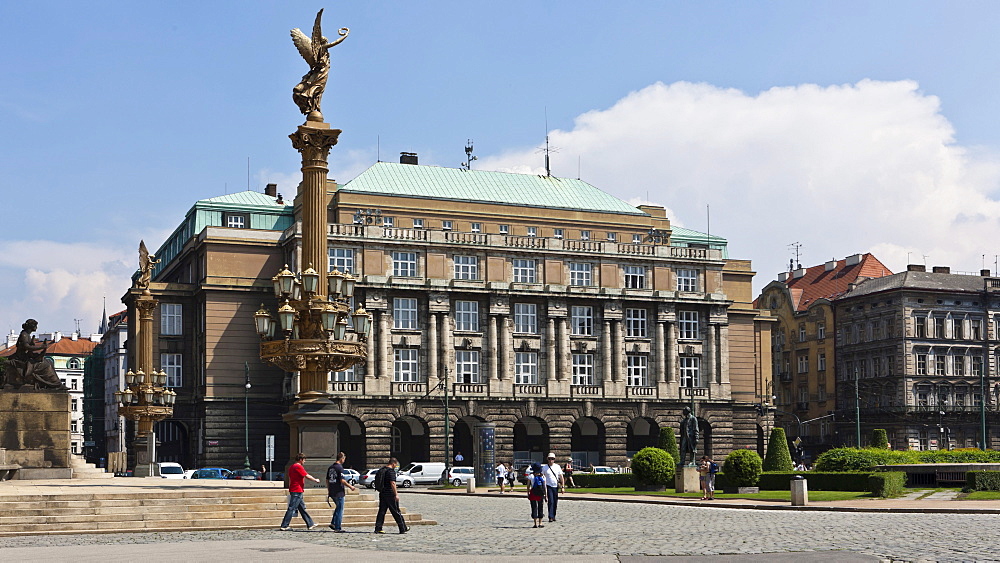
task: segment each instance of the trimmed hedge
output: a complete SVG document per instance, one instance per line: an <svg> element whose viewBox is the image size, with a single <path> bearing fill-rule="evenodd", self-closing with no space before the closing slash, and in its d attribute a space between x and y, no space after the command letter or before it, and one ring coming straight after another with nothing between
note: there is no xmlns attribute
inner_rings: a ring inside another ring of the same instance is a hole
<svg viewBox="0 0 1000 563"><path fill-rule="evenodd" d="M738 449L732 451L726 458L722 470L727 476L727 485L735 487L752 487L757 486L762 472L762 459L756 451L745 449ZM718 482L715 486L719 487Z"/></svg>
<svg viewBox="0 0 1000 563"><path fill-rule="evenodd" d="M1000 491L1000 471L971 471L966 473L966 487L972 490Z"/></svg>
<svg viewBox="0 0 1000 563"><path fill-rule="evenodd" d="M790 471L794 467L789 450L786 436L783 428L777 427L772 430L763 462L762 467L763 471Z"/></svg>
<svg viewBox="0 0 1000 563"><path fill-rule="evenodd" d="M899 451L875 448L835 448L825 452L817 458L815 468L820 471L859 471L868 469L876 465L931 463L1000 463L1000 451L994 450L964 449L929 451Z"/></svg>
<svg viewBox="0 0 1000 563"><path fill-rule="evenodd" d="M670 454L675 463L678 463L680 459L680 454L676 438L672 427L668 426L659 429L659 440L658 447Z"/></svg>
<svg viewBox="0 0 1000 563"><path fill-rule="evenodd" d="M889 446L887 437L887 433L885 429L873 429L869 443L869 447L880 449L888 449Z"/></svg>
<svg viewBox="0 0 1000 563"><path fill-rule="evenodd" d="M630 473L602 474L590 474L574 472L573 477L574 482L578 487L599 488L634 487L635 483L634 474Z"/></svg>
<svg viewBox="0 0 1000 563"><path fill-rule="evenodd" d="M867 490L875 496L887 498L897 497L902 495L905 487L906 479L906 473L899 471L875 472L868 477L868 485Z"/></svg>
<svg viewBox="0 0 1000 563"><path fill-rule="evenodd" d="M632 459L631 466L636 486L649 486L660 487L672 484L675 472L675 461L669 453L659 448L646 447L635 454Z"/></svg>
<svg viewBox="0 0 1000 563"><path fill-rule="evenodd" d="M821 472L811 471L809 472L767 472L762 474L758 486L763 490L789 490L791 478L797 475L807 478L809 490L826 491L868 491L870 471L860 472Z"/></svg>

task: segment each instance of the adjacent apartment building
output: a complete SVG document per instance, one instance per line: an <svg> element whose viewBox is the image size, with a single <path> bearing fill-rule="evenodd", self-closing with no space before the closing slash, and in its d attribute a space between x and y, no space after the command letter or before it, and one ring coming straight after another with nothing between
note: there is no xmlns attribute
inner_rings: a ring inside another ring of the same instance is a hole
<svg viewBox="0 0 1000 563"><path fill-rule="evenodd" d="M459 451L473 465L472 428L481 423L495 424L495 447L499 461L540 459L549 450L583 464L626 465L633 452L656 443L659 427L679 425L681 408L694 402L702 428L702 450L719 456L741 447L763 448L764 422L755 409L771 380L771 326L774 319L753 307L750 262L728 258L726 239L672 227L661 206L633 207L580 180L417 165L415 156L407 155L400 164L379 162L345 185L329 182L328 234L330 267L360 277L354 303L374 314L367 363L330 376L329 394L346 416L338 440L355 467L375 466L391 455L403 461L440 460ZM275 308L271 277L285 264L300 271L298 207L284 203L271 185L264 194L245 192L198 202L162 248L151 289L159 300L155 355L178 395L174 419L158 423L157 432L171 426L175 441L159 439L187 465L240 465L248 448L253 466L261 466L264 435L275 434L279 452L287 452L287 430L280 418L298 390L296 377L260 363L252 315L263 304Z"/></svg>

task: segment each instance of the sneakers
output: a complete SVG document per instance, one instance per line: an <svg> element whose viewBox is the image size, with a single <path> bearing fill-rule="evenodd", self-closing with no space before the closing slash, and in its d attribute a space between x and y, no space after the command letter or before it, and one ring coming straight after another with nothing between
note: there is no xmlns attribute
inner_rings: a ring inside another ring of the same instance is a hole
<svg viewBox="0 0 1000 563"><path fill-rule="evenodd" d="M411 528L407 527L399 532L401 534L405 534L410 531Z"/></svg>
<svg viewBox="0 0 1000 563"><path fill-rule="evenodd" d="M347 531L343 529L334 529L334 532L339 533L344 533Z"/></svg>
<svg viewBox="0 0 1000 563"><path fill-rule="evenodd" d="M319 525L318 524L314 524L307 527L308 530L313 530L319 527Z"/></svg>
<svg viewBox="0 0 1000 563"><path fill-rule="evenodd" d="M375 534L385 534L384 530L379 529L374 531Z"/></svg>
<svg viewBox="0 0 1000 563"><path fill-rule="evenodd" d="M290 527L286 527L288 526L284 527L280 527L279 530L282 531L289 531L290 529Z"/></svg>

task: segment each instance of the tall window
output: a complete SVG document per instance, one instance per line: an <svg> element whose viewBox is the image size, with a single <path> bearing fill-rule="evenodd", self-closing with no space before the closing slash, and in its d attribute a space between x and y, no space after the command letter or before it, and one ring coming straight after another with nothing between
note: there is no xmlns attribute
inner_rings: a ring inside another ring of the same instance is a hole
<svg viewBox="0 0 1000 563"><path fill-rule="evenodd" d="M698 291L698 271L693 269L679 269L677 272L677 291L686 292L693 292Z"/></svg>
<svg viewBox="0 0 1000 563"><path fill-rule="evenodd" d="M455 274L455 279L466 280L475 280L479 279L478 266L478 257L474 256L454 256Z"/></svg>
<svg viewBox="0 0 1000 563"><path fill-rule="evenodd" d="M817 339L821 339L821 340L826 338L825 325L826 324L822 322L818 322L817 325Z"/></svg>
<svg viewBox="0 0 1000 563"><path fill-rule="evenodd" d="M703 387L700 374L700 357L683 356L679 358L680 384L681 387Z"/></svg>
<svg viewBox="0 0 1000 563"><path fill-rule="evenodd" d="M593 335L593 307L587 306L571 306L571 321L572 335L576 335L589 336Z"/></svg>
<svg viewBox="0 0 1000 563"><path fill-rule="evenodd" d="M934 325L934 338L940 339L945 338L944 321L946 320L942 317L934 317L933 321Z"/></svg>
<svg viewBox="0 0 1000 563"><path fill-rule="evenodd" d="M979 340L982 338L982 334L981 330L982 324L980 320L976 319L970 321L970 338L973 340Z"/></svg>
<svg viewBox="0 0 1000 563"><path fill-rule="evenodd" d="M798 329L798 342L805 342L807 338L806 335L806 328L805 323L800 323Z"/></svg>
<svg viewBox="0 0 1000 563"><path fill-rule="evenodd" d="M645 338L647 335L646 325L647 317L647 309L636 309L628 308L625 312L626 336L631 337L636 337Z"/></svg>
<svg viewBox="0 0 1000 563"><path fill-rule="evenodd" d="M456 356L456 383L481 383L480 379L479 360L479 351L475 350L459 350L455 352Z"/></svg>
<svg viewBox="0 0 1000 563"><path fill-rule="evenodd" d="M964 376L966 371L965 366L966 362L964 361L966 360L965 356L954 356L953 361L953 368L954 375L959 376Z"/></svg>
<svg viewBox="0 0 1000 563"><path fill-rule="evenodd" d="M476 301L456 301L455 306L455 331L470 331L475 332L479 331L479 318L478 307L479 303Z"/></svg>
<svg viewBox="0 0 1000 563"><path fill-rule="evenodd" d="M515 352L515 384L538 384L538 354L535 352Z"/></svg>
<svg viewBox="0 0 1000 563"><path fill-rule="evenodd" d="M946 359L944 355L940 354L935 354L935 375L946 375Z"/></svg>
<svg viewBox="0 0 1000 563"><path fill-rule="evenodd" d="M976 376L981 376L983 372L983 360L982 356L975 355L971 357L971 375Z"/></svg>
<svg viewBox="0 0 1000 563"><path fill-rule="evenodd" d="M809 369L809 359L807 354L805 355L800 355L797 357L798 369L798 373L802 374L804 373L808 373Z"/></svg>
<svg viewBox="0 0 1000 563"><path fill-rule="evenodd" d="M160 309L161 325L161 335L182 335L182 305L171 303L161 303Z"/></svg>
<svg viewBox="0 0 1000 563"><path fill-rule="evenodd" d="M824 352L819 352L817 360L817 371L826 371L826 357Z"/></svg>
<svg viewBox="0 0 1000 563"><path fill-rule="evenodd" d="M399 329L418 329L417 318L417 298L393 298L393 314L394 328Z"/></svg>
<svg viewBox="0 0 1000 563"><path fill-rule="evenodd" d="M393 276L402 277L417 277L417 254L414 252L392 252Z"/></svg>
<svg viewBox="0 0 1000 563"><path fill-rule="evenodd" d="M964 339L964 320L960 318L952 320L952 339Z"/></svg>
<svg viewBox="0 0 1000 563"><path fill-rule="evenodd" d="M926 317L914 316L915 336L917 338L926 338Z"/></svg>
<svg viewBox="0 0 1000 563"><path fill-rule="evenodd" d="M328 250L329 265L330 272L334 269L344 273L351 273L354 269L354 250L347 248L339 248L333 247Z"/></svg>
<svg viewBox="0 0 1000 563"><path fill-rule="evenodd" d="M678 313L679 339L696 339L700 338L698 311L681 311Z"/></svg>
<svg viewBox="0 0 1000 563"><path fill-rule="evenodd" d="M644 289L646 286L646 270L644 266L624 266L625 288L636 289Z"/></svg>
<svg viewBox="0 0 1000 563"><path fill-rule="evenodd" d="M182 355L175 353L161 353L160 363L162 372L163 370L167 375L165 387L182 387Z"/></svg>
<svg viewBox="0 0 1000 563"><path fill-rule="evenodd" d="M351 367L345 370L337 372L330 372L330 382L343 382L358 381L356 375L355 366L351 366Z"/></svg>
<svg viewBox="0 0 1000 563"><path fill-rule="evenodd" d="M578 263L572 262L569 263L570 275L570 286L592 286L592 263Z"/></svg>
<svg viewBox="0 0 1000 563"><path fill-rule="evenodd" d="M589 241L590 239L590 231L588 230L581 230L580 233L580 240L585 241Z"/></svg>
<svg viewBox="0 0 1000 563"><path fill-rule="evenodd" d="M514 303L514 333L538 334L537 309L537 305L532 303Z"/></svg>
<svg viewBox="0 0 1000 563"><path fill-rule="evenodd" d="M916 354L916 375L927 375L927 354Z"/></svg>
<svg viewBox="0 0 1000 563"><path fill-rule="evenodd" d="M594 385L595 380L594 375L594 354L572 354L572 385Z"/></svg>
<svg viewBox="0 0 1000 563"><path fill-rule="evenodd" d="M627 386L643 387L648 386L648 370L647 366L648 360L647 356L643 355L635 355L629 354L627 357Z"/></svg>
<svg viewBox="0 0 1000 563"><path fill-rule="evenodd" d="M513 273L513 281L516 283L536 283L536 260L532 259L512 259Z"/></svg>
<svg viewBox="0 0 1000 563"><path fill-rule="evenodd" d="M418 359L418 349L394 349L394 382L419 382Z"/></svg>

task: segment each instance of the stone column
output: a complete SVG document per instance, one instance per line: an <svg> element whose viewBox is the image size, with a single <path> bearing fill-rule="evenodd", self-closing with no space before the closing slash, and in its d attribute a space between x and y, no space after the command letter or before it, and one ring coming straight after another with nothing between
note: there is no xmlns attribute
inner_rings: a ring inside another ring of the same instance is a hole
<svg viewBox="0 0 1000 563"><path fill-rule="evenodd" d="M377 354L377 348L376 343L380 336L379 334L370 334L370 335L366 344L367 349L366 372L366 376L373 376L377 378L383 375L379 369L379 360ZM372 312L373 318L372 322L377 326L376 321L378 313L376 310Z"/></svg>
<svg viewBox="0 0 1000 563"><path fill-rule="evenodd" d="M706 329L703 356L703 380L707 383L717 383L716 362L717 355L716 352L716 342L715 325L708 323Z"/></svg>
<svg viewBox="0 0 1000 563"><path fill-rule="evenodd" d="M679 355L677 343L678 339L678 328L676 322L671 322L667 327L666 347L667 364L667 381L671 383L677 381L679 359Z"/></svg>
<svg viewBox="0 0 1000 563"><path fill-rule="evenodd" d="M559 350L560 368L556 374L557 380L563 380L567 379L567 374L571 374L571 345L567 318L560 318L558 326L559 332Z"/></svg>
<svg viewBox="0 0 1000 563"><path fill-rule="evenodd" d="M612 323L612 329L613 339L612 343L613 359L613 368L612 373L613 381L621 381L623 378L622 374L624 362L624 340L622 322L621 320L614 320Z"/></svg>
<svg viewBox="0 0 1000 563"><path fill-rule="evenodd" d="M139 319L137 330L138 349L136 351L136 360L138 367L145 374L146 380L149 383L153 368L153 314L158 302L153 298L147 288L140 297L136 298L135 305ZM142 444L148 444L148 438L152 433L154 419L149 417L140 417L136 419L137 425L137 435L141 437L147 437L147 441ZM140 399L140 403L145 402Z"/></svg>
<svg viewBox="0 0 1000 563"><path fill-rule="evenodd" d="M602 340L602 351L601 355L603 368L602 379L606 378L608 380L615 381L613 370L613 358L614 354L613 350L614 346L612 339L611 328L611 321L607 319L603 321Z"/></svg>
<svg viewBox="0 0 1000 563"><path fill-rule="evenodd" d="M556 342L555 319L551 317L547 318L546 336L545 341L547 360L547 381L555 381L557 378L557 362L561 361L559 357Z"/></svg>
<svg viewBox="0 0 1000 563"><path fill-rule="evenodd" d="M435 313L428 313L428 342L425 348L427 356L428 374L427 378L429 386L434 384L432 382L442 376L438 366L438 356L439 352L438 347L438 315Z"/></svg>
<svg viewBox="0 0 1000 563"><path fill-rule="evenodd" d="M454 356L453 319L447 314L442 314L439 319L440 325L441 340L440 345L441 351L440 356L443 367L442 371L448 385L455 381L454 374L455 363Z"/></svg>
<svg viewBox="0 0 1000 563"><path fill-rule="evenodd" d="M666 381L665 350L665 322L657 322L654 342L655 352L655 366L656 364L655 380L658 384Z"/></svg>
<svg viewBox="0 0 1000 563"><path fill-rule="evenodd" d="M488 320L487 334L488 340L487 367L488 373L488 379L491 381L498 379L498 359L499 361L497 316L490 314Z"/></svg>
<svg viewBox="0 0 1000 563"><path fill-rule="evenodd" d="M730 384L729 369L729 357L728 334L728 325L719 325L719 337L718 341L719 353L719 381L723 384Z"/></svg>
<svg viewBox="0 0 1000 563"><path fill-rule="evenodd" d="M500 354L499 361L499 379L505 380L511 377L512 373L510 362L510 352L513 347L512 338L512 334L510 328L510 320L508 316L500 316L498 318L500 325L500 344L498 350Z"/></svg>
<svg viewBox="0 0 1000 563"><path fill-rule="evenodd" d="M381 365L381 373L386 374L391 382L393 374L393 354L392 341L388 321L389 320L387 311L379 311L379 318L380 351Z"/></svg>

